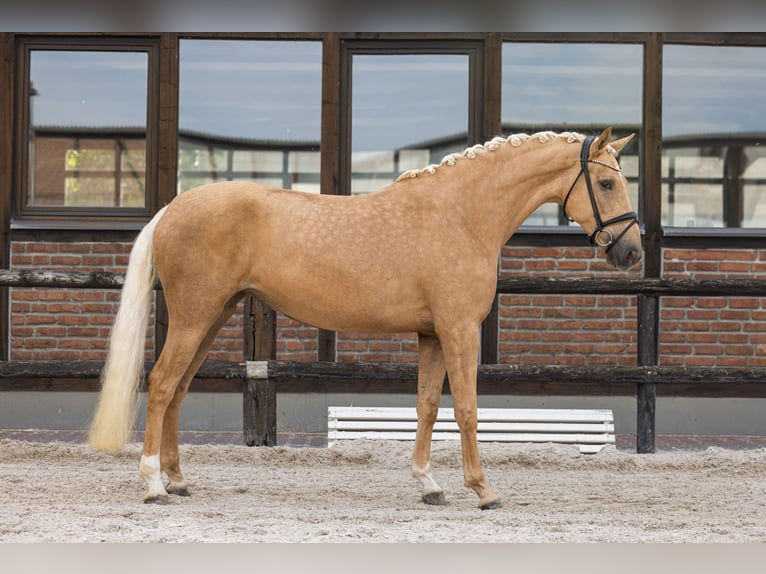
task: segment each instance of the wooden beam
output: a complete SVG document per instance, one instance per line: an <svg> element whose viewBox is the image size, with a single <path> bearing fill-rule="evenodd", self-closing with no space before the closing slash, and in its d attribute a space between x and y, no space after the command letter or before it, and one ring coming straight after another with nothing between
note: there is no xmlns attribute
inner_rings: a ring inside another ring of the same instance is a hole
<svg viewBox="0 0 766 574"><path fill-rule="evenodd" d="M493 137L501 134L502 128L501 106L502 102L502 40L499 33L489 33L484 40L482 58L483 68L480 81L482 82L482 101L474 104L481 106L482 130L481 142L488 141ZM499 308L498 298L496 295L491 308L481 327L481 354L480 361L486 364L498 362Z"/></svg>
<svg viewBox="0 0 766 574"><path fill-rule="evenodd" d="M244 445L249 446L277 446L276 421L276 385L268 378L263 379L246 379L244 389L243 418L249 422L244 428Z"/></svg>
<svg viewBox="0 0 766 574"><path fill-rule="evenodd" d="M759 279L661 279L657 278L635 279L570 278L566 279L515 277L511 278L499 278L497 285L497 292L506 294L511 293L616 295L679 296L766 296L766 281Z"/></svg>
<svg viewBox="0 0 766 574"><path fill-rule="evenodd" d="M159 79L158 124L158 169L155 201L151 203L157 211L175 198L177 185L178 151L178 127L179 85L179 42L178 35L174 33L163 33L160 37Z"/></svg>
<svg viewBox="0 0 766 574"><path fill-rule="evenodd" d="M340 103L341 99L340 88L341 84L340 77L340 40L337 33L327 33L323 40L322 63L322 100L320 192L323 194L336 195L340 193L340 155L341 151L340 138ZM318 329L317 336L318 360L323 361L334 361L336 357L336 342L337 336L334 331Z"/></svg>
<svg viewBox="0 0 766 574"><path fill-rule="evenodd" d="M490 383L515 384L519 382L543 383L553 381L558 381L569 384L587 385L591 383L624 384L654 383L660 385L713 383L731 385L741 382L759 384L766 384L766 367L689 367L667 366L539 365L493 364L478 366L478 376L480 383ZM282 391L282 385L295 380L307 385L324 382L340 383L345 382L372 381L384 383L395 381L413 383L417 381L417 363L337 363L282 361L268 361L268 377L277 381Z"/></svg>
<svg viewBox="0 0 766 574"><path fill-rule="evenodd" d="M153 196L147 199L152 214L171 202L176 197L178 160L178 116L179 94L179 42L178 35L174 33L161 33L160 38L159 71L153 75L158 79L158 101L156 105L156 128L146 132L155 135L157 142L147 142L147 152L156 148L157 168L155 185L147 188L153 190ZM155 358L158 358L164 346L167 335L169 316L164 294L160 292L156 294L155 315L155 335L154 340Z"/></svg>
<svg viewBox="0 0 766 574"><path fill-rule="evenodd" d="M649 33L644 44L643 89L643 105L642 116L643 132L641 136L639 152L641 171L639 201L639 210L641 222L644 227L644 258L643 262L644 278L661 278L662 270L662 227L661 223L662 191L661 187L662 175L661 169L662 149L662 33Z"/></svg>
<svg viewBox="0 0 766 574"><path fill-rule="evenodd" d="M657 396L726 397L766 397L766 368L758 367L602 366L550 366L496 364L478 366L478 387L481 394L506 394L605 395L634 396L637 385L650 383L657 386ZM259 375L247 366L253 363L206 361L198 372L190 390L197 392L242 392L244 380L269 380L269 386L264 387L270 401L276 392L297 393L349 392L356 393L405 393L415 395L417 391L417 363L336 363L279 361L265 361L266 371ZM98 391L98 379L103 363L98 361L0 361L0 391ZM149 372L154 363L146 362L145 372ZM254 404L267 405L257 398ZM252 398L257 394L252 385Z"/></svg>
<svg viewBox="0 0 766 574"><path fill-rule="evenodd" d="M76 272L33 270L10 270L2 269L0 273L0 286L7 287L37 287L115 289L121 289L124 281L124 273L102 272Z"/></svg>
<svg viewBox="0 0 766 574"><path fill-rule="evenodd" d="M497 292L502 294L523 293L613 295L680 296L748 296L766 297L766 281L761 279L698 279L620 278L614 279L592 278L556 278L504 277L497 280ZM124 273L106 272L89 272L0 269L0 287L21 287L121 289L124 281ZM158 281L153 288L162 289ZM272 358L259 355L259 359Z"/></svg>
<svg viewBox="0 0 766 574"><path fill-rule="evenodd" d="M9 229L13 197L13 132L14 104L13 91L15 83L13 79L14 75L13 34L2 32L0 36L0 150L4 150L0 155L0 223L2 230L0 237L0 267L5 268L9 267L10 261L10 245L11 241ZM10 351L8 347L9 333L9 293L7 288L0 288L0 360L7 360L10 356Z"/></svg>
<svg viewBox="0 0 766 574"><path fill-rule="evenodd" d="M637 337L638 355L637 360L639 367L648 366L654 366L658 364L660 300L657 296L638 295L637 322ZM655 453L656 421L656 382L640 382L637 386L637 410L636 449L637 453Z"/></svg>
<svg viewBox="0 0 766 574"><path fill-rule="evenodd" d="M660 280L663 266L662 217L662 117L663 39L661 33L648 33L644 42L642 133L639 152L641 174L640 178L639 207L640 218L644 228L643 245L644 249L643 274L645 279ZM658 364L660 298L658 293L651 294L642 292L638 294L637 311L637 331L638 353L637 362L639 366L654 366ZM636 414L637 418L636 449L638 453L655 453L656 419L656 382L643 380L636 385Z"/></svg>
<svg viewBox="0 0 766 574"><path fill-rule="evenodd" d="M243 397L243 426L244 442L246 446L276 446L276 390L270 379L263 377L255 378L247 369L242 387ZM245 351L250 365L253 361L262 362L276 358L276 311L265 303L252 297L247 297L245 307Z"/></svg>

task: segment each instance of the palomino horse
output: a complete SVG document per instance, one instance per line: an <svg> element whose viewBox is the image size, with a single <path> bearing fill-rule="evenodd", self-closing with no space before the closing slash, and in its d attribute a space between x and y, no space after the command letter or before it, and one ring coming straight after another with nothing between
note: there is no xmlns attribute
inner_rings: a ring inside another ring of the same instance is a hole
<svg viewBox="0 0 766 574"><path fill-rule="evenodd" d="M597 137L548 132L499 138L445 157L441 164L403 173L394 183L368 196L350 197L311 194L268 188L254 183L226 182L205 185L181 194L155 216L138 236L132 251L103 376L100 398L89 436L94 449L117 451L127 442L135 418L136 396L142 374L146 329L155 277L159 276L170 313L166 344L148 379L148 406L140 472L148 487L145 502L167 502L168 493L189 494L179 465L178 434L179 406L219 330L245 294L252 294L293 319L330 330L353 332L417 332L419 341L418 422L412 465L413 476L421 483L424 502L444 505L443 491L432 476L430 461L431 437L446 370L460 432L465 485L477 492L481 509L501 506L500 499L484 478L478 451L476 382L480 325L494 302L499 251L518 227L541 203L556 202L607 252L607 261L621 269L629 268L641 260L641 238L616 156L632 136L612 142L610 127ZM160 474L164 472L169 480L166 488Z"/></svg>

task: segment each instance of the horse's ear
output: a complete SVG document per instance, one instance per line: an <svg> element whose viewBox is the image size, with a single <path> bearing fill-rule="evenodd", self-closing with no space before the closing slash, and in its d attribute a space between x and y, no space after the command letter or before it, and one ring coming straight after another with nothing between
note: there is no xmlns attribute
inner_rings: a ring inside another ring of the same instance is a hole
<svg viewBox="0 0 766 574"><path fill-rule="evenodd" d="M610 144L615 150L619 154L622 149L632 140L635 135L634 132L628 136L621 139L615 141Z"/></svg>
<svg viewBox="0 0 766 574"><path fill-rule="evenodd" d="M592 144L589 152L589 156L593 157L603 151L609 143L611 139L612 129L611 127L607 127L596 139Z"/></svg>

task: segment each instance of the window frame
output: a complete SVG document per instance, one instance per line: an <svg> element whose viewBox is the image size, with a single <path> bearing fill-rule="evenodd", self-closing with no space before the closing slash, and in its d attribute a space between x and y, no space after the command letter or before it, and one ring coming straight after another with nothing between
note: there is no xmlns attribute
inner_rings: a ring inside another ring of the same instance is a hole
<svg viewBox="0 0 766 574"><path fill-rule="evenodd" d="M766 39L762 33L744 32L617 32L509 32L487 33L276 32L230 33L213 32L114 34L80 33L22 33L7 33L9 45L6 49L13 63L10 69L8 95L13 112L7 123L11 128L13 153L7 178L6 217L12 229L138 229L158 207L175 197L175 159L176 136L178 43L181 39L304 40L322 41L323 45L322 162L322 193L348 193L350 186L349 108L348 103L349 78L347 67L349 51L377 50L381 53L465 53L466 46L477 51L476 66L471 65L473 95L473 129L477 141L499 130L499 52L505 42L636 44L643 46L644 57L642 126L644 137L640 145L639 202L646 243L669 246L714 245L754 245L766 235L766 229L751 227L695 228L663 226L660 222L660 157L658 142L662 141L662 58L664 46L679 44L703 46L743 46L766 47ZM146 208L133 215L127 213L129 208L53 209L47 215L24 207L26 179L25 92L22 71L26 72L24 51L32 47L69 50L86 49L103 50L141 49L149 51L149 88L147 132ZM519 229L510 242L524 244L575 243L576 228L546 227L542 236L537 229Z"/></svg>
<svg viewBox="0 0 766 574"><path fill-rule="evenodd" d="M340 48L340 145L338 195L351 195L352 163L351 152L352 120L353 64L354 55L388 55L392 56L425 55L457 55L468 56L468 84L469 88L467 137L469 145L484 143L485 137L483 130L485 112L484 105L484 43L480 40L426 40L394 39L390 40L342 40Z"/></svg>
<svg viewBox="0 0 766 574"><path fill-rule="evenodd" d="M611 36L607 38L600 34L570 36L561 37L553 36L546 40L535 36L524 36L504 35L500 47L502 63L505 63L505 47L510 45L531 44L560 46L569 45L604 46L613 45L642 47L643 43L628 35L617 38ZM635 148L638 161L638 170L636 175L626 175L629 184L635 184L637 201L633 206L638 215L639 227L643 227L644 220L642 207L643 179L643 145L641 140L644 136L643 129L643 98L639 106L639 118L637 122L611 123L614 140L633 134L637 137L627 146L631 149ZM558 224L535 224L523 223L515 233L553 234L581 233L579 226L569 221L565 215L563 208L558 207ZM506 129L515 124L520 125L519 130L531 133L537 129L556 129L555 125L544 123L530 122L526 125L512 121L507 121L502 118L503 108L501 105L501 123L505 134L513 133ZM576 122L568 122L563 130L595 135L608 126ZM640 61L642 88L644 83L643 71L645 56L642 52ZM500 75L501 91L506 86L505 75Z"/></svg>
<svg viewBox="0 0 766 574"><path fill-rule="evenodd" d="M738 177L732 177L727 171L732 165L732 158L725 157L722 161L724 166L720 178L713 178L720 182L721 195L720 210L722 226L688 226L662 223L663 234L668 237L694 240L696 238L715 241L721 239L751 241L753 237L766 237L766 226L742 226L745 219L743 211L745 182L741 180L742 173L737 173ZM663 36L662 46L663 52L662 81L660 87L660 100L664 103L665 48L669 46L724 48L729 47L766 49L766 38L761 34L739 33L668 33ZM701 150L706 145L716 145L727 149L726 154L744 142L755 141L754 134L750 132L733 133L699 134L665 137L660 138L660 158L670 157L666 152L683 146L684 140L690 140L689 148L694 148L693 135L709 137L707 141L699 146ZM661 175L661 185L669 185L676 182L668 175ZM700 177L695 179L694 183L706 183L710 178ZM663 221L671 215L663 210L662 215ZM665 194L661 192L661 201L665 199ZM664 119L661 114L660 123Z"/></svg>
<svg viewBox="0 0 766 574"><path fill-rule="evenodd" d="M300 43L313 43L318 45L320 52L319 68L320 72L320 93L323 88L324 74L325 43L323 34L293 34L289 33L263 34L259 33L233 34L226 33L220 34L201 33L199 34L179 34L176 39L175 46L178 56L178 69L176 85L178 92L175 102L175 116L177 120L173 137L176 145L175 176L175 183L171 200L182 192L179 188L179 182L183 173L180 168L180 160L181 140L194 141L198 135L196 131L181 128L181 108L180 101L181 81L180 77L181 57L181 42L186 41L215 41L276 43L283 42ZM250 141L244 138L232 138L228 136L212 135L206 141L227 153L227 166L222 172L228 175L241 175L245 173L234 169L232 165L233 153L240 151L272 151L273 147L265 144L268 139L254 139ZM307 183L322 186L322 126L315 145L313 143L300 142L279 151L284 154L283 161L285 165L289 162L289 154L296 152L316 152L320 154L320 168L318 172L312 172ZM326 122L322 116L326 112L320 95L319 110L320 127ZM274 172L269 175L278 175L284 179L290 174L286 169L281 172ZM284 182L280 186L286 189L292 188Z"/></svg>
<svg viewBox="0 0 766 574"><path fill-rule="evenodd" d="M11 208L11 228L78 228L101 227L118 228L122 226L131 228L144 223L156 210L157 194L159 115L160 39L153 36L140 37L38 36L19 36L16 42L16 68L14 72L15 90L15 112L14 141L16 145L16 155L14 183L14 195ZM26 204L30 191L30 164L28 123L30 118L30 59L32 51L81 52L128 52L143 53L147 54L146 153L144 178L145 186L145 207L98 207L36 206Z"/></svg>

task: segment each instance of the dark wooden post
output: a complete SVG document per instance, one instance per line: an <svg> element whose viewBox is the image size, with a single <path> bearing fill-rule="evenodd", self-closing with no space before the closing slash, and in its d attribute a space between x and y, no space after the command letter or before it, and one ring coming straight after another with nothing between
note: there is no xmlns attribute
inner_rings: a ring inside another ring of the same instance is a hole
<svg viewBox="0 0 766 574"><path fill-rule="evenodd" d="M0 265L4 269L10 268L10 223L13 188L12 176L13 172L13 126L14 110L19 110L19 102L14 109L13 86L13 34L2 32L0 36L0 150L4 150L0 154L0 223L3 227L0 236ZM8 347L9 335L9 316L10 312L9 297L9 289L0 287L0 361L9 360L11 355Z"/></svg>
<svg viewBox="0 0 766 574"><path fill-rule="evenodd" d="M156 178L157 184L156 198L149 196L147 204L153 214L165 205L170 203L176 197L178 169L178 122L179 82L179 39L176 33L161 33L160 38L159 71L155 72L159 82L157 108L153 121L157 122L157 140L156 149L147 149L148 156L156 154L157 162ZM169 319L167 306L163 292L159 290L156 294L155 323L155 358L158 358L165 344ZM153 163L147 160L147 169Z"/></svg>
<svg viewBox="0 0 766 574"><path fill-rule="evenodd" d="M340 57L341 43L338 33L330 32L323 37L322 76L321 151L320 194L335 195L349 191L340 189L340 153L350 153L350 147L342 151L341 146L341 73ZM336 358L336 346L337 334L333 331L317 329L317 357L319 361L335 362Z"/></svg>
<svg viewBox="0 0 766 574"><path fill-rule="evenodd" d="M249 446L276 446L276 387L268 378L267 362L276 356L276 313L272 308L258 300L248 296L245 305L245 352L248 359L243 394L243 423L244 445Z"/></svg>
<svg viewBox="0 0 766 574"><path fill-rule="evenodd" d="M247 363L243 395L244 442L245 446L276 446L276 387L268 376L268 361L253 361Z"/></svg>
<svg viewBox="0 0 766 574"><path fill-rule="evenodd" d="M660 298L653 296L638 295L638 342L638 364L642 366L649 365L653 366L658 364L659 308ZM637 414L636 447L638 453L655 453L656 403L656 386L653 382L637 384Z"/></svg>
<svg viewBox="0 0 766 574"><path fill-rule="evenodd" d="M489 33L483 42L481 75L480 77L482 98L473 103L477 106L481 124L476 128L481 130L480 142L488 141L502 132L502 118L501 114L502 100L502 36L497 33ZM494 364L498 362L498 351L499 307L498 295L496 293L492 307L481 328L481 353L480 360L482 364Z"/></svg>
<svg viewBox="0 0 766 574"><path fill-rule="evenodd" d="M640 213L644 229L644 260L643 265L645 278L661 278L662 272L661 181L662 133L662 35L658 33L649 33L644 46L643 105L643 121L644 131L641 138L639 151L643 176L641 181L642 191L640 195ZM638 366L658 365L659 312L660 297L638 295L637 324ZM637 409L636 452L641 453L655 453L656 405L656 385L652 382L637 384Z"/></svg>
<svg viewBox="0 0 766 574"><path fill-rule="evenodd" d="M499 362L498 343L499 317L499 297L496 293L492 307L488 315L482 324L481 331L481 349L480 360L481 364L495 364Z"/></svg>

